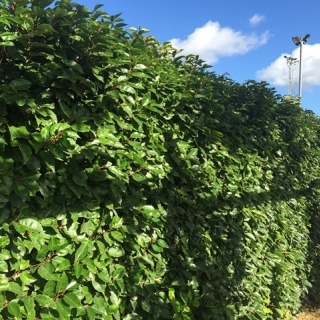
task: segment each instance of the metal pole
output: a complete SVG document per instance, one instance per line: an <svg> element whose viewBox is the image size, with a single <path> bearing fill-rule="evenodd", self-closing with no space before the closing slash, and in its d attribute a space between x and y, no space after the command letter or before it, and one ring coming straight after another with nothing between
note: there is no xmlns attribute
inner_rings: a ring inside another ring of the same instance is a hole
<svg viewBox="0 0 320 320"><path fill-rule="evenodd" d="M300 103L301 105L302 89L302 51L303 43L301 39L300 44L300 55L299 72L299 89Z"/></svg>
<svg viewBox="0 0 320 320"><path fill-rule="evenodd" d="M306 43L310 37L310 34L307 34L302 40L302 38L298 36L292 37L292 39L294 43L296 46L300 45L300 55L299 72L299 92L300 104L301 106L302 92L302 48L305 43L306 45Z"/></svg>

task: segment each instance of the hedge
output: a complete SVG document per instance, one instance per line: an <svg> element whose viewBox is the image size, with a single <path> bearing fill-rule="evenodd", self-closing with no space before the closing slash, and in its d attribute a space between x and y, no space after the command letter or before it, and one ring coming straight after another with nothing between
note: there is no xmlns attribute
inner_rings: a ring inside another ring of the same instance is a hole
<svg viewBox="0 0 320 320"><path fill-rule="evenodd" d="M92 12L81 5L68 1L18 0L14 2L1 0L0 5L0 104L0 247L0 319L6 319L278 319L290 319L299 309L308 292L315 297L319 254L319 187L317 182L319 163L319 119L314 114L304 111L295 100L280 96L264 82L249 81L243 84L236 83L226 76L207 71L208 66L195 55L183 56L168 43L161 44L153 36L146 36L147 29L126 28L119 15L110 16L97 5Z"/></svg>

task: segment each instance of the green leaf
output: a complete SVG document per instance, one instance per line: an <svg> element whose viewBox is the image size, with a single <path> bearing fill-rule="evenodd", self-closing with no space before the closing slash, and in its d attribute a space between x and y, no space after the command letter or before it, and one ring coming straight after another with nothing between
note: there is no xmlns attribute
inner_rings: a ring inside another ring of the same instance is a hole
<svg viewBox="0 0 320 320"><path fill-rule="evenodd" d="M184 303L185 304L187 305L189 301L189 299L187 293L181 291L180 294L180 296Z"/></svg>
<svg viewBox="0 0 320 320"><path fill-rule="evenodd" d="M52 274L54 273L54 269L55 269L53 265L49 262L46 262L40 266L38 270L38 274L43 278L47 280L51 280L52 278Z"/></svg>
<svg viewBox="0 0 320 320"><path fill-rule="evenodd" d="M54 236L53 235L50 239L49 244L48 242L48 247L49 251L55 251L57 249L58 245L58 241L56 237Z"/></svg>
<svg viewBox="0 0 320 320"><path fill-rule="evenodd" d="M78 172L72 176L73 181L78 185L82 186L86 186L87 182L87 174L84 172Z"/></svg>
<svg viewBox="0 0 320 320"><path fill-rule="evenodd" d="M114 281L121 278L126 274L126 270L124 266L118 265L116 265L116 268L112 275L112 277L113 281Z"/></svg>
<svg viewBox="0 0 320 320"><path fill-rule="evenodd" d="M124 237L121 232L117 231L112 231L110 234L112 238L120 242L123 242L124 238Z"/></svg>
<svg viewBox="0 0 320 320"><path fill-rule="evenodd" d="M199 298L196 298L192 300L192 306L198 308L200 304L199 302Z"/></svg>
<svg viewBox="0 0 320 320"><path fill-rule="evenodd" d="M28 162L32 155L32 151L30 147L28 145L20 143L19 146L20 149L22 154L23 159L23 163L24 165L27 161Z"/></svg>
<svg viewBox="0 0 320 320"><path fill-rule="evenodd" d="M161 239L158 239L157 242L158 245L164 248L169 248L169 247L165 240Z"/></svg>
<svg viewBox="0 0 320 320"><path fill-rule="evenodd" d="M40 151L40 155L45 162L49 169L51 169L54 173L55 169L55 158L53 154L51 152L47 151Z"/></svg>
<svg viewBox="0 0 320 320"><path fill-rule="evenodd" d="M22 78L18 78L11 81L10 86L15 90L26 90L30 88L32 84L31 82L27 80Z"/></svg>
<svg viewBox="0 0 320 320"><path fill-rule="evenodd" d="M134 88L128 85L120 85L118 86L120 90L128 93L135 94L136 92Z"/></svg>
<svg viewBox="0 0 320 320"><path fill-rule="evenodd" d="M184 141L181 141L177 143L178 147L183 150L184 149L186 149L190 148L190 144Z"/></svg>
<svg viewBox="0 0 320 320"><path fill-rule="evenodd" d="M145 65L141 64L136 64L138 65L135 65L134 69L139 70L143 70L147 68Z"/></svg>
<svg viewBox="0 0 320 320"><path fill-rule="evenodd" d="M114 305L110 305L107 307L107 311L109 314L113 314L116 313L119 308L119 304L112 304Z"/></svg>
<svg viewBox="0 0 320 320"><path fill-rule="evenodd" d="M147 183L148 181L148 180L145 175L139 173L135 173L137 174L132 175L133 180L134 180L140 183Z"/></svg>
<svg viewBox="0 0 320 320"><path fill-rule="evenodd" d="M6 261L1 261L0 259L0 272L8 272L8 265Z"/></svg>
<svg viewBox="0 0 320 320"><path fill-rule="evenodd" d="M71 128L75 131L80 132L89 132L91 127L86 124L78 122L77 122L73 124Z"/></svg>
<svg viewBox="0 0 320 320"><path fill-rule="evenodd" d="M94 6L93 12L99 9L105 5L103 4L98 4Z"/></svg>
<svg viewBox="0 0 320 320"><path fill-rule="evenodd" d="M24 292L22 288L18 283L14 282L10 282L9 284L9 288L8 290L20 296L23 296L24 294Z"/></svg>
<svg viewBox="0 0 320 320"><path fill-rule="evenodd" d="M54 300L50 297L45 295L40 294L36 294L34 297L34 299L38 302L40 306L45 307L50 307L54 309L56 309L56 305Z"/></svg>
<svg viewBox="0 0 320 320"><path fill-rule="evenodd" d="M4 138L0 137L0 144L2 144L7 145L7 144Z"/></svg>
<svg viewBox="0 0 320 320"><path fill-rule="evenodd" d="M62 261L57 265L59 266L57 266L55 271L57 272L61 272L62 271L67 270L69 269L71 265L70 266L70 261L67 259L65 259L61 257Z"/></svg>
<svg viewBox="0 0 320 320"><path fill-rule="evenodd" d="M272 314L273 313L271 309L269 308L264 307L263 310L264 313L266 314L271 313Z"/></svg>
<svg viewBox="0 0 320 320"><path fill-rule="evenodd" d="M129 79L128 78L126 75L122 75L118 77L117 81L118 83Z"/></svg>
<svg viewBox="0 0 320 320"><path fill-rule="evenodd" d="M40 173L29 173L21 177L20 181L26 186L33 190L34 190L38 191L39 189L37 181L38 181L41 175Z"/></svg>
<svg viewBox="0 0 320 320"><path fill-rule="evenodd" d="M69 281L68 277L64 272L61 277L57 283L56 290L56 291L60 293L60 292L64 292L66 289L68 285Z"/></svg>
<svg viewBox="0 0 320 320"><path fill-rule="evenodd" d="M10 286L8 282L5 283L1 282L0 283L0 293L2 291L6 291L10 290Z"/></svg>
<svg viewBox="0 0 320 320"><path fill-rule="evenodd" d="M14 182L13 185L13 189L16 195L24 202L25 202L29 195L29 191L27 187L20 182Z"/></svg>
<svg viewBox="0 0 320 320"><path fill-rule="evenodd" d="M256 240L253 234L251 233L246 233L245 235L254 241L256 241Z"/></svg>
<svg viewBox="0 0 320 320"><path fill-rule="evenodd" d="M4 236L0 236L0 247L3 248L7 246L9 243L10 245L10 240L8 236L6 235Z"/></svg>
<svg viewBox="0 0 320 320"><path fill-rule="evenodd" d="M71 293L66 294L63 298L63 299L70 307L77 308L81 306L80 300L79 299L75 294L70 292Z"/></svg>
<svg viewBox="0 0 320 320"><path fill-rule="evenodd" d="M118 297L115 292L111 291L110 292L110 302L111 300L112 304L117 305L121 302L120 301Z"/></svg>
<svg viewBox="0 0 320 320"><path fill-rule="evenodd" d="M61 317L61 319L63 319L65 318L66 320L71 318L70 315L71 315L70 308L65 305L58 299L56 301L56 307L58 312Z"/></svg>
<svg viewBox="0 0 320 320"><path fill-rule="evenodd" d="M75 254L75 260L77 261L81 260L86 256L88 251L89 243L90 242L86 241L84 242L83 242L77 250Z"/></svg>
<svg viewBox="0 0 320 320"><path fill-rule="evenodd" d="M138 78L149 78L149 75L146 74L142 72L132 72L132 73L131 75Z"/></svg>
<svg viewBox="0 0 320 320"><path fill-rule="evenodd" d="M111 276L105 271L101 271L103 272L98 273L99 280L100 278L103 282L108 283L112 283L112 281Z"/></svg>
<svg viewBox="0 0 320 320"><path fill-rule="evenodd" d="M106 170L97 170L93 171L90 175L90 179L92 179L94 181L103 181L108 180L109 176Z"/></svg>
<svg viewBox="0 0 320 320"><path fill-rule="evenodd" d="M117 258L123 256L124 253L120 248L116 247L113 247L109 248L107 252L108 252L108 253L111 257L115 257Z"/></svg>
<svg viewBox="0 0 320 320"><path fill-rule="evenodd" d="M20 225L22 225L26 231L35 232L44 233L43 229L39 221L36 220L32 218L27 218L23 219L20 219L19 221Z"/></svg>
<svg viewBox="0 0 320 320"><path fill-rule="evenodd" d="M91 281L92 285L97 292L99 292L104 293L105 291L105 285L102 284L98 282L94 279Z"/></svg>
<svg viewBox="0 0 320 320"><path fill-rule="evenodd" d="M94 303L91 307L96 313L100 314L107 315L106 311L104 307L98 304Z"/></svg>
<svg viewBox="0 0 320 320"><path fill-rule="evenodd" d="M67 66L77 71L82 74L83 73L83 69L82 69L81 65L80 65L76 62L72 60L67 60L66 63Z"/></svg>
<svg viewBox="0 0 320 320"><path fill-rule="evenodd" d="M163 252L163 248L159 246L155 245L157 244L152 244L152 249L156 252Z"/></svg>
<svg viewBox="0 0 320 320"><path fill-rule="evenodd" d="M7 307L10 314L11 314L16 317L20 317L21 315L20 308L19 304L15 301L10 301Z"/></svg>
<svg viewBox="0 0 320 320"><path fill-rule="evenodd" d="M119 178L122 178L123 177L123 173L118 168L114 166L109 166L108 169L110 172Z"/></svg>
<svg viewBox="0 0 320 320"><path fill-rule="evenodd" d="M120 228L123 224L123 218L117 217L119 216L114 216L112 219L112 220L109 225L109 228L112 229L116 229Z"/></svg>
<svg viewBox="0 0 320 320"><path fill-rule="evenodd" d="M146 255L142 255L144 256L141 256L142 261L143 260L151 266L153 267L154 266L154 262L153 261L150 257L151 256Z"/></svg>
<svg viewBox="0 0 320 320"><path fill-rule="evenodd" d="M67 179L66 184L71 191L80 199L82 194L82 188L78 185L73 182L73 181L68 180Z"/></svg>
<svg viewBox="0 0 320 320"><path fill-rule="evenodd" d="M14 134L12 134L13 137L27 139L30 137L30 133L26 127L24 126L19 126L21 127L17 127ZM9 127L9 129L13 130L14 127Z"/></svg>
<svg viewBox="0 0 320 320"><path fill-rule="evenodd" d="M32 156L31 157L26 165L27 165L27 166L31 171L35 172L39 172L41 168L41 166L40 162L36 157Z"/></svg>
<svg viewBox="0 0 320 320"><path fill-rule="evenodd" d="M136 235L137 243L142 247L147 247L151 241L151 236L150 238L147 234L141 233Z"/></svg>
<svg viewBox="0 0 320 320"><path fill-rule="evenodd" d="M120 100L119 99L119 91L117 90L113 90L106 92L106 95L110 96L112 98L116 101Z"/></svg>
<svg viewBox="0 0 320 320"><path fill-rule="evenodd" d="M89 307L87 309L87 315L89 319L89 320L93 320L97 319L96 316L96 314L93 308Z"/></svg>
<svg viewBox="0 0 320 320"><path fill-rule="evenodd" d="M28 296L24 296L23 299L24 305L28 315L32 316L30 317L35 317L35 312L34 299L32 297Z"/></svg>
<svg viewBox="0 0 320 320"><path fill-rule="evenodd" d="M15 45L15 43L11 41L1 41L0 44L0 46L7 47L14 47Z"/></svg>
<svg viewBox="0 0 320 320"><path fill-rule="evenodd" d="M147 301L142 301L141 305L143 310L144 310L149 313L153 312L152 311L152 309L150 303Z"/></svg>
<svg viewBox="0 0 320 320"><path fill-rule="evenodd" d="M46 34L48 34L56 32L56 31L50 24L46 24L42 23L43 24L39 24L36 29L35 32L36 35L39 36Z"/></svg>
<svg viewBox="0 0 320 320"><path fill-rule="evenodd" d="M77 285L77 282L73 280L73 281L70 282L67 286L66 290L68 290Z"/></svg>
<svg viewBox="0 0 320 320"><path fill-rule="evenodd" d="M74 249L72 244L66 243L60 246L56 249L56 254L59 256L65 256L69 254L71 254Z"/></svg>
<svg viewBox="0 0 320 320"><path fill-rule="evenodd" d="M168 294L169 300L174 300L175 298L175 292L174 288L169 288L168 290Z"/></svg>
<svg viewBox="0 0 320 320"><path fill-rule="evenodd" d="M31 276L29 272L23 272L21 273L20 274L20 278L23 283L27 284L27 285L32 283L37 280L37 279Z"/></svg>
<svg viewBox="0 0 320 320"><path fill-rule="evenodd" d="M144 107L148 106L150 104L151 98L151 93L150 91L146 93L143 97L141 101L141 105Z"/></svg>
<svg viewBox="0 0 320 320"><path fill-rule="evenodd" d="M59 104L61 109L65 115L69 118L72 116L72 112L70 108L65 104L63 102L59 102L61 103Z"/></svg>
<svg viewBox="0 0 320 320"><path fill-rule="evenodd" d="M135 132L131 134L130 137L131 139L136 138L143 138L147 136L143 133L137 132Z"/></svg>
<svg viewBox="0 0 320 320"><path fill-rule="evenodd" d="M115 28L121 28L127 25L128 24L122 23L117 23L116 25L115 23Z"/></svg>
<svg viewBox="0 0 320 320"><path fill-rule="evenodd" d="M57 282L53 280L50 280L46 282L42 291L42 295L43 294L47 296L52 297L52 298L56 296L56 292L55 287L56 289L56 284Z"/></svg>
<svg viewBox="0 0 320 320"><path fill-rule="evenodd" d="M83 265L79 263L75 262L77 263L74 263L74 265L75 275L77 279L81 276L83 269Z"/></svg>
<svg viewBox="0 0 320 320"><path fill-rule="evenodd" d="M158 210L156 210L153 206L149 205L146 205L142 207L141 206L140 210L146 218L150 219L151 217L151 219L159 217L160 214Z"/></svg>

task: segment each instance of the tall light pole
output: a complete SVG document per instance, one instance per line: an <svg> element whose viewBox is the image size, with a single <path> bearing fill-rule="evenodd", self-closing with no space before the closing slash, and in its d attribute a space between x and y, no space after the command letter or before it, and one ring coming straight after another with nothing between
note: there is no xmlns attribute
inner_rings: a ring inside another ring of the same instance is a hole
<svg viewBox="0 0 320 320"><path fill-rule="evenodd" d="M310 34L307 34L302 40L302 38L297 36L292 38L293 41L296 46L300 46L300 52L299 69L299 90L300 102L301 104L302 90L302 46L307 42L310 37Z"/></svg>

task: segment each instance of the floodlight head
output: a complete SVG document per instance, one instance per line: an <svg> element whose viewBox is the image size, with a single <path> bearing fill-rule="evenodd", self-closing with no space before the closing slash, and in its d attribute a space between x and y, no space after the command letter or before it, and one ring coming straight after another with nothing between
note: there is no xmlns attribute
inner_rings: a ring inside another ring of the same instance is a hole
<svg viewBox="0 0 320 320"><path fill-rule="evenodd" d="M300 45L302 40L301 41L301 37L295 36L297 37L292 37L292 39L294 43L296 46Z"/></svg>
<svg viewBox="0 0 320 320"><path fill-rule="evenodd" d="M289 61L295 61L298 59L290 56L285 55L284 58L285 58Z"/></svg>
<svg viewBox="0 0 320 320"><path fill-rule="evenodd" d="M310 37L310 34L308 34L303 38L303 42L306 43Z"/></svg>

